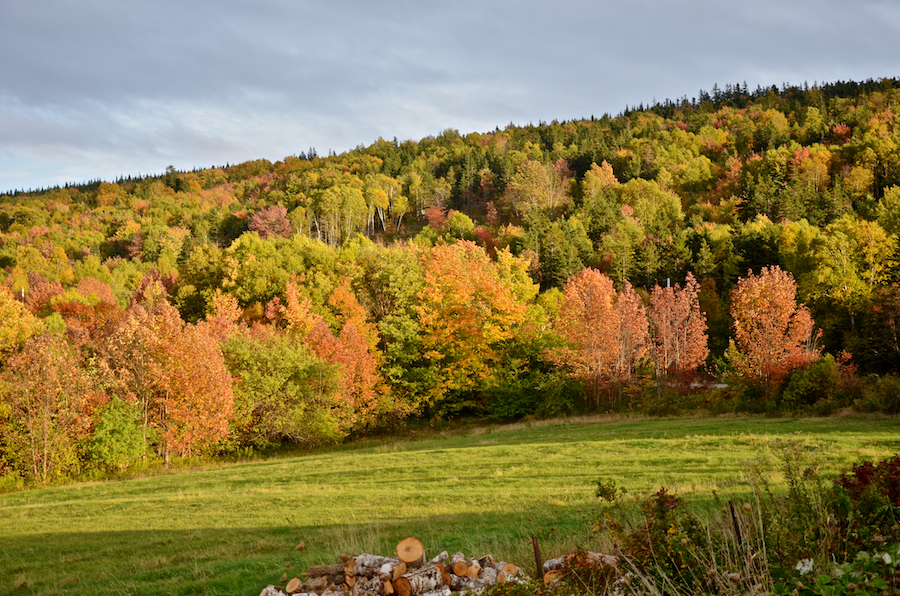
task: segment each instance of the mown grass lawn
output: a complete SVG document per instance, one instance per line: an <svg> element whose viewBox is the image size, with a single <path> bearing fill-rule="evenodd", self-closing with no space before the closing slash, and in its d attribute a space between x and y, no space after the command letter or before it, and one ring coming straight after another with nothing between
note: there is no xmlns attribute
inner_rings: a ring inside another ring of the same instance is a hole
<svg viewBox="0 0 900 596"><path fill-rule="evenodd" d="M494 555L532 568L529 537L537 534L548 557L575 546L591 546L590 523L596 510L595 486L597 478L613 479L633 493L649 493L664 486L693 501L718 507L715 499L746 495L745 463L773 457L772 439L790 439L805 444L831 474L863 458L880 458L900 452L900 420L723 418L659 420L578 420L480 429L408 442L364 441L330 452L124 481L86 484L0 495L0 594L255 594L286 572L294 576L313 564L336 562L337 555L364 552L390 553L397 541L411 534L421 538L432 555L443 549ZM304 551L293 550L301 540L307 545Z"/></svg>

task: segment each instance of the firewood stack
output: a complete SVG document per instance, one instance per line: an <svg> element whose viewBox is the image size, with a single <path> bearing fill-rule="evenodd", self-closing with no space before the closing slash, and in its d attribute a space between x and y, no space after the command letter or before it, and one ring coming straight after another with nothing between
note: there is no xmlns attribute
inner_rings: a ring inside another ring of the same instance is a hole
<svg viewBox="0 0 900 596"><path fill-rule="evenodd" d="M282 577L282 583L287 581L285 586L268 585L259 596L447 596L456 592L469 591L478 593L488 586L509 581L518 581L523 578L514 564L494 561L490 555L479 558L468 558L462 553L458 552L451 556L445 551L426 562L424 545L417 539L410 537L398 543L395 557L364 554L355 557L341 556L342 562L332 565L310 567L305 575L306 579Z"/></svg>

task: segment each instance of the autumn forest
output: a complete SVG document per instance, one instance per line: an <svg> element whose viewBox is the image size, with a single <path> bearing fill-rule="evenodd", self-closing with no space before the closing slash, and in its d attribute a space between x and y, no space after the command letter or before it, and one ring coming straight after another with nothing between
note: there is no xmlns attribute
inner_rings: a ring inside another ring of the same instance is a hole
<svg viewBox="0 0 900 596"><path fill-rule="evenodd" d="M609 411L659 415L686 411L768 413L900 412L900 264L900 79L747 89L746 84L731 84L688 98L629 108L620 114L465 134L452 130L416 141L380 140L341 154L319 156L314 149L273 163L266 160L30 191L0 195L0 488L111 474L139 467L290 445L312 446L413 424L473 417L507 419Z"/></svg>

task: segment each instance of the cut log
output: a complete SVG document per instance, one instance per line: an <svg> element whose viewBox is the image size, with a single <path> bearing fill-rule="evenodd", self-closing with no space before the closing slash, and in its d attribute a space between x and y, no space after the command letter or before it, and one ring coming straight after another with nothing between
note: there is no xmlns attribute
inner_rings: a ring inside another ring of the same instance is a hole
<svg viewBox="0 0 900 596"><path fill-rule="evenodd" d="M465 576L468 569L468 566L465 555L461 552L455 552L450 558L449 563L450 571L457 576Z"/></svg>
<svg viewBox="0 0 900 596"><path fill-rule="evenodd" d="M478 578L481 570L482 569L478 563L477 560L473 559L471 564L468 567L465 575L472 578Z"/></svg>
<svg viewBox="0 0 900 596"><path fill-rule="evenodd" d="M446 586L443 586L437 589L423 593L421 596L450 596L451 592L450 588Z"/></svg>
<svg viewBox="0 0 900 596"><path fill-rule="evenodd" d="M392 595L396 592L395 591L391 582L392 581L386 580L382 580L384 593L387 595Z"/></svg>
<svg viewBox="0 0 900 596"><path fill-rule="evenodd" d="M559 569L554 569L544 574L543 579L544 584L548 585L560 577L561 577L562 573Z"/></svg>
<svg viewBox="0 0 900 596"><path fill-rule="evenodd" d="M446 566L440 563L434 563L433 565L438 568L441 574L442 580L443 585L445 586L449 585L450 581L450 575L446 568Z"/></svg>
<svg viewBox="0 0 900 596"><path fill-rule="evenodd" d="M484 582L478 579L469 577L464 575L459 577L455 575L451 577L450 589L454 592L459 592L464 590L473 591L478 591L484 586Z"/></svg>
<svg viewBox="0 0 900 596"><path fill-rule="evenodd" d="M443 576L440 569L436 566L426 566L409 572L392 583L396 593L400 596L407 596L418 595L443 586Z"/></svg>
<svg viewBox="0 0 900 596"><path fill-rule="evenodd" d="M496 582L497 584L501 584L506 583L507 577L505 572L501 570L502 571L498 571Z"/></svg>
<svg viewBox="0 0 900 596"><path fill-rule="evenodd" d="M350 593L353 596L384 596L384 586L381 579L377 577L370 578L360 577L355 583Z"/></svg>
<svg viewBox="0 0 900 596"><path fill-rule="evenodd" d="M393 569L391 576L391 582L395 580L407 572L407 564L401 560Z"/></svg>
<svg viewBox="0 0 900 596"><path fill-rule="evenodd" d="M515 564L507 562L499 562L497 565L499 569L503 571L508 576L515 576L519 570Z"/></svg>
<svg viewBox="0 0 900 596"><path fill-rule="evenodd" d="M290 580L285 588L285 592L288 594L292 594L298 591L302 583L300 579L295 577Z"/></svg>
<svg viewBox="0 0 900 596"><path fill-rule="evenodd" d="M334 583L329 580L327 576L317 576L306 581L304 585L304 590L307 592L313 592L320 595L324 593L328 587Z"/></svg>
<svg viewBox="0 0 900 596"><path fill-rule="evenodd" d="M443 564L449 557L448 551L443 551L428 562L430 564Z"/></svg>
<svg viewBox="0 0 900 596"><path fill-rule="evenodd" d="M343 564L333 564L335 565L313 566L307 570L307 575L311 578L327 576L343 576L345 573L345 568Z"/></svg>
<svg viewBox="0 0 900 596"><path fill-rule="evenodd" d="M357 556L353 568L356 575L370 578L382 573L391 573L394 568L402 562L399 558L367 554L364 553Z"/></svg>
<svg viewBox="0 0 900 596"><path fill-rule="evenodd" d="M357 582L357 575L345 574L345 582L344 582L349 588L353 588Z"/></svg>
<svg viewBox="0 0 900 596"><path fill-rule="evenodd" d="M588 551L586 554L586 561L593 565L604 564L613 566L617 566L618 560L616 556L597 552Z"/></svg>
<svg viewBox="0 0 900 596"><path fill-rule="evenodd" d="M496 566L495 562L491 555L486 555L478 560L478 564L483 568L495 568Z"/></svg>
<svg viewBox="0 0 900 596"><path fill-rule="evenodd" d="M545 573L549 571L563 569L567 564L570 559L570 554L567 554L545 561L543 565L543 570Z"/></svg>
<svg viewBox="0 0 900 596"><path fill-rule="evenodd" d="M399 558L406 563L408 567L416 566L420 561L424 561L424 547L420 540L413 537L408 537L397 544L396 553Z"/></svg>
<svg viewBox="0 0 900 596"><path fill-rule="evenodd" d="M486 584L491 585L497 583L498 572L496 568L490 567L484 567L479 574L479 579L483 580Z"/></svg>

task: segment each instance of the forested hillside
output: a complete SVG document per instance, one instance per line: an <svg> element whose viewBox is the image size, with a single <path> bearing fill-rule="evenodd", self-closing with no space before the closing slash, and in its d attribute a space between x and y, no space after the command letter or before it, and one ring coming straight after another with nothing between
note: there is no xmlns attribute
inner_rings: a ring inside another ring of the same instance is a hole
<svg viewBox="0 0 900 596"><path fill-rule="evenodd" d="M273 163L263 160L209 169L3 195L0 204L0 474L46 482L88 471L125 469L135 462L290 443L313 444L392 425L407 417L552 415L578 409L663 411L680 403L753 410L851 407L900 411L900 383L893 376L900 358L897 244L900 212L900 79L874 81L749 90L739 85L605 117L463 134L452 130L416 141L379 141L340 155L318 156L314 150ZM705 384L717 379L730 386L714 392Z"/></svg>

